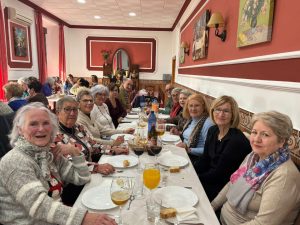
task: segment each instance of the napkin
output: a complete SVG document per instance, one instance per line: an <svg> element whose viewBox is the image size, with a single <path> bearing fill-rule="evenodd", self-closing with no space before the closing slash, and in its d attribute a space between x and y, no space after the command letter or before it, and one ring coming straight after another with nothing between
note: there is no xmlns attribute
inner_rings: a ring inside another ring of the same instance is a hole
<svg viewBox="0 0 300 225"><path fill-rule="evenodd" d="M158 158L159 160L162 159L166 158L170 158L174 155L171 151L167 151L162 153L161 154Z"/></svg>
<svg viewBox="0 0 300 225"><path fill-rule="evenodd" d="M176 213L177 221L180 223L186 223L190 224L195 223L199 223L199 221L198 216L196 212L196 208L195 208L191 206L188 206L184 207L176 208L177 214Z"/></svg>

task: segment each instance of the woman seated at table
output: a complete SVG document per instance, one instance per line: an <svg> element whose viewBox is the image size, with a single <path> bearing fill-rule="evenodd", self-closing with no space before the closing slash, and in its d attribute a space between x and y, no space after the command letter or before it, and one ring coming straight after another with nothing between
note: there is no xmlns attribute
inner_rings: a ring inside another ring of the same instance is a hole
<svg viewBox="0 0 300 225"><path fill-rule="evenodd" d="M106 137L115 134L123 133L124 132L119 130L113 129L107 129L104 127L99 123L92 119L90 115L92 110L94 106L94 102L93 98L89 89L84 88L79 91L77 95L76 99L79 104L79 110L78 114L77 123L84 126L85 128L94 139L95 140L103 144L111 145L116 146L122 144L124 141L124 137L119 136L116 141L108 140L104 140L100 138L104 136Z"/></svg>
<svg viewBox="0 0 300 225"><path fill-rule="evenodd" d="M179 102L179 97L181 89L179 88L174 88L171 93L173 105L170 112L170 118L173 118L177 116L183 109L180 105Z"/></svg>
<svg viewBox="0 0 300 225"><path fill-rule="evenodd" d="M108 86L109 90L109 97L105 102L108 107L110 116L111 116L113 122L115 127L118 127L119 124L122 120L127 114L126 110L118 98L119 90L118 86L114 83L110 83Z"/></svg>
<svg viewBox="0 0 300 225"><path fill-rule="evenodd" d="M188 120L183 117L183 112L181 111L178 115L172 118L168 118L164 120L165 123L169 123L177 125L174 127L170 130L171 134L180 135L181 135L183 127L187 121ZM192 93L185 89L184 89L180 91L179 98L179 103L182 108L184 108L186 102L188 98L191 94Z"/></svg>
<svg viewBox="0 0 300 225"><path fill-rule="evenodd" d="M23 91L22 86L15 82L9 82L3 86L3 91L4 89L6 99L8 100L8 105L14 110L12 111L16 111L21 107L27 104L27 100L22 97L23 93Z"/></svg>
<svg viewBox="0 0 300 225"><path fill-rule="evenodd" d="M83 78L79 78L75 84L71 87L70 92L71 94L76 95L80 88L84 87L89 88L89 86L90 86L88 81Z"/></svg>
<svg viewBox="0 0 300 225"><path fill-rule="evenodd" d="M74 143L79 147L84 154L87 161L94 162L93 172L102 174L107 175L113 173L115 170L113 166L109 164L97 164L102 154L128 154L128 149L115 146L113 147L107 146L103 146L92 137L87 131L84 126L77 124L76 123L78 115L78 103L73 97L66 96L60 99L59 99L56 105L57 115L59 122L59 131L55 139L55 143L64 143L62 144ZM78 186L70 184L69 183L62 195L62 199L65 204L71 205L75 202L83 187L84 186Z"/></svg>
<svg viewBox="0 0 300 225"><path fill-rule="evenodd" d="M115 129L115 127L112 121L112 119L109 113L109 110L105 102L109 94L109 91L107 87L103 85L97 85L91 88L91 93L93 97L94 101L94 105L90 115L92 121L96 121L96 123L98 123L104 128L108 130ZM133 128L128 128L130 129L121 130L117 129L118 133L126 133L131 134L135 133Z"/></svg>
<svg viewBox="0 0 300 225"><path fill-rule="evenodd" d="M223 225L249 224L282 225L294 224L294 221L299 212L300 206L300 173L291 159L289 154L288 141L293 132L292 122L288 116L275 111L260 113L253 116L251 124L252 128L250 139L252 151L245 159L237 171L231 175L230 180L227 184L213 201L211 206L216 210L222 207L221 216L221 221Z"/></svg>
<svg viewBox="0 0 300 225"><path fill-rule="evenodd" d="M73 145L56 145L52 144L57 130L57 120L54 114L40 103L31 103L20 108L15 117L10 142L14 148L3 157L0 162L0 195L1 202L0 219L0 223L5 224L24 224L28 225L41 224L58 224L62 225L70 223L74 225L103 224L117 225L114 220L103 214L97 213L89 213L86 209L72 208L64 205L59 201L63 188L63 182L69 182L80 185L87 183L90 179L90 174L84 158L79 149ZM72 155L73 161L68 160L61 154L68 154Z"/></svg>
<svg viewBox="0 0 300 225"><path fill-rule="evenodd" d="M235 100L229 96L221 96L213 101L210 110L210 116L216 125L212 126L208 131L203 153L194 165L196 171L205 191L210 201L214 199L219 192L229 180L230 176L239 166L247 154L251 152L251 148L249 141L241 131L237 128L239 124L239 109Z"/></svg>
<svg viewBox="0 0 300 225"><path fill-rule="evenodd" d="M183 117L187 119L187 121L183 128L181 137L183 141L177 144L177 146L185 148L193 164L197 160L202 153L203 155L204 146L208 130L213 124L209 117L207 103L203 96L199 94L194 94L189 96L186 102L183 112Z"/></svg>

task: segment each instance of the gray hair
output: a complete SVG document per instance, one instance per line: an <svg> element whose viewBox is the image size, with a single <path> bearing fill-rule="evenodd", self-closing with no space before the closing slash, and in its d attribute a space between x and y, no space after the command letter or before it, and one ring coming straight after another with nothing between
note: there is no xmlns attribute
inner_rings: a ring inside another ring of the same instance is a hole
<svg viewBox="0 0 300 225"><path fill-rule="evenodd" d="M20 108L17 112L13 122L13 126L10 136L9 134L10 139L10 143L12 147L14 147L17 140L20 136L20 128L24 126L25 118L25 114L29 111L33 109L39 109L45 111L48 115L49 116L52 127L51 138L51 142L53 141L58 131L58 123L56 115L54 114L40 102L34 102L26 105Z"/></svg>
<svg viewBox="0 0 300 225"><path fill-rule="evenodd" d="M279 141L284 141L285 143L283 144L287 145L289 139L292 134L293 129L293 125L291 120L289 116L286 115L276 111L271 111L267 112L264 112L255 114L252 118L251 123L251 130L257 121L261 121L267 125L269 127L270 127L277 137L278 137Z"/></svg>
<svg viewBox="0 0 300 225"><path fill-rule="evenodd" d="M55 82L55 78L51 77L49 77L46 79L46 83L48 83L52 86Z"/></svg>
<svg viewBox="0 0 300 225"><path fill-rule="evenodd" d="M107 87L103 85L99 84L94 86L91 88L91 93L94 99L96 95L99 94L105 93L108 97L109 93L109 91Z"/></svg>
<svg viewBox="0 0 300 225"><path fill-rule="evenodd" d="M29 82L28 78L26 77L20 77L17 81L18 84L22 84L23 83L28 84Z"/></svg>
<svg viewBox="0 0 300 225"><path fill-rule="evenodd" d="M180 94L182 94L186 96L190 96L192 93L186 89L182 89L180 92Z"/></svg>
<svg viewBox="0 0 300 225"><path fill-rule="evenodd" d="M180 88L176 88L172 89L172 90L171 94L180 93L182 89Z"/></svg>
<svg viewBox="0 0 300 225"><path fill-rule="evenodd" d="M81 87L77 93L76 97L76 101L79 102L84 95L87 95L92 96L91 91L89 88L82 87L82 89Z"/></svg>
<svg viewBox="0 0 300 225"><path fill-rule="evenodd" d="M56 102L56 112L60 112L63 107L64 103L66 102L77 103L77 102L73 97L69 96L65 96L61 98Z"/></svg>

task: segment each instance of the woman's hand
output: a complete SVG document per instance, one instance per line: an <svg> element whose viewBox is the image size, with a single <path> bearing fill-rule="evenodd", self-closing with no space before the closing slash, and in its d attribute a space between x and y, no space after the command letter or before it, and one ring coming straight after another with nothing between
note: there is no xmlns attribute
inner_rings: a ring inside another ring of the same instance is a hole
<svg viewBox="0 0 300 225"><path fill-rule="evenodd" d="M51 145L51 151L55 159L60 158L58 157L70 155L73 156L77 156L81 154L81 150L73 144L69 143L67 144L63 144Z"/></svg>
<svg viewBox="0 0 300 225"><path fill-rule="evenodd" d="M180 135L181 133L176 127L172 127L170 130L170 134L176 135Z"/></svg>
<svg viewBox="0 0 300 225"><path fill-rule="evenodd" d="M133 134L135 131L135 129L133 128L129 128L125 130L124 129L124 133L129 134Z"/></svg>
<svg viewBox="0 0 300 225"><path fill-rule="evenodd" d="M117 155L122 154L126 154L126 156L129 152L128 148L126 147L117 146L113 146L112 149L115 153Z"/></svg>
<svg viewBox="0 0 300 225"><path fill-rule="evenodd" d="M115 169L111 164L105 163L103 164L96 164L94 169L93 172L98 173L100 173L104 175L108 175L114 173Z"/></svg>
<svg viewBox="0 0 300 225"><path fill-rule="evenodd" d="M118 119L118 123L121 123L123 119L123 117L119 117Z"/></svg>
<svg viewBox="0 0 300 225"><path fill-rule="evenodd" d="M179 142L181 143L176 144L176 146L184 148L186 148L186 144L183 142Z"/></svg>
<svg viewBox="0 0 300 225"><path fill-rule="evenodd" d="M91 213L87 212L82 222L82 225L117 225L117 224L114 219L110 218L108 215L100 213Z"/></svg>
<svg viewBox="0 0 300 225"><path fill-rule="evenodd" d="M124 135L120 135L122 136L118 136L117 139L113 142L113 146L118 146L122 144L123 142L124 144L125 138L124 140Z"/></svg>

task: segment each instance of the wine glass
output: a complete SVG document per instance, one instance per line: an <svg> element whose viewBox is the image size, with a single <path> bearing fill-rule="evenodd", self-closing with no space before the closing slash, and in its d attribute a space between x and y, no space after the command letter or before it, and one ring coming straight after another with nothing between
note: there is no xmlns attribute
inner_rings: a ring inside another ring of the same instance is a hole
<svg viewBox="0 0 300 225"><path fill-rule="evenodd" d="M152 190L156 188L159 185L160 181L160 169L158 165L154 163L147 163L146 165L145 163L145 168L143 174L143 180L144 184L150 191L150 201L152 198Z"/></svg>
<svg viewBox="0 0 300 225"><path fill-rule="evenodd" d="M166 124L158 120L156 123L156 132L159 138L164 135L164 134L166 130Z"/></svg>
<svg viewBox="0 0 300 225"><path fill-rule="evenodd" d="M127 177L114 177L112 181L110 191L111 199L113 202L115 204L119 206L119 219L118 224L121 225L127 225L123 223L121 209L122 211L122 205L124 205L129 199L132 194L134 183L134 182L133 178Z"/></svg>

